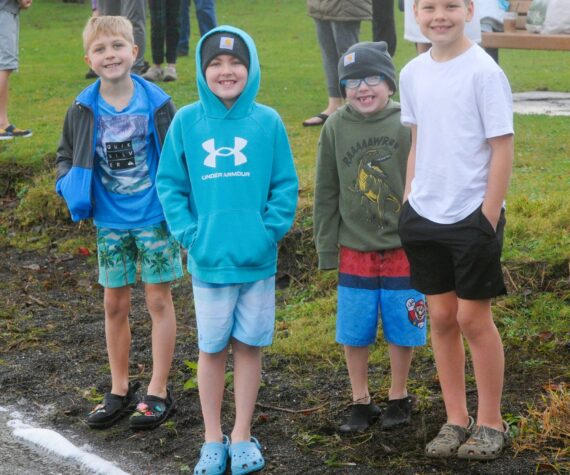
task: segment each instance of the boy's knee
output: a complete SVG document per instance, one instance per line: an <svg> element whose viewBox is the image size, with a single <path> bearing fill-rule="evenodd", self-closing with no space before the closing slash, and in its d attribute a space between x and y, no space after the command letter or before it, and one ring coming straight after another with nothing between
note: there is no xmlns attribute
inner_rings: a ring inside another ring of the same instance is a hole
<svg viewBox="0 0 570 475"><path fill-rule="evenodd" d="M172 300L169 285L146 285L146 301L147 307L151 315L161 315L172 307Z"/></svg>
<svg viewBox="0 0 570 475"><path fill-rule="evenodd" d="M127 318L130 310L130 300L109 299L105 299L104 308L106 317L112 319Z"/></svg>

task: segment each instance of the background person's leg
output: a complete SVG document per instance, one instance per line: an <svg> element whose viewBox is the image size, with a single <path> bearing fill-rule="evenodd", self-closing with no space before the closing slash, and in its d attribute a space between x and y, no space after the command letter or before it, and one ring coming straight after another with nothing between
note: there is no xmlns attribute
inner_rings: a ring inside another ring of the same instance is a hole
<svg viewBox="0 0 570 475"><path fill-rule="evenodd" d="M373 41L385 41L388 45L388 51L392 57L395 55L397 43L397 39L394 12L394 0L372 0L372 31Z"/></svg>

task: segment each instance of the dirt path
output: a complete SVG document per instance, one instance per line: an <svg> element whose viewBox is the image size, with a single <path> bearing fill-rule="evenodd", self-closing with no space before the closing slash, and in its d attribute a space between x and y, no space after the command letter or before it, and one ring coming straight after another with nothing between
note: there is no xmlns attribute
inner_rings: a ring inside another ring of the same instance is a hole
<svg viewBox="0 0 570 475"><path fill-rule="evenodd" d="M183 361L196 361L197 353L189 279L184 280L173 289L178 319L178 337L172 380L179 410L171 421L152 432L132 433L126 420L106 431L92 431L84 424L83 418L93 405L88 399L92 387L101 393L107 390L109 382L102 313L102 291L96 284L96 264L87 261L94 258L78 255L58 256L50 250L42 252L24 252L5 247L0 249L0 347L2 355L0 362L0 405L6 405L25 397L30 407L55 406L45 423L65 434L75 434L74 444L89 443L97 453L131 471L142 474L166 474L191 473L199 451L202 429L197 390L183 390L183 383L193 375ZM435 434L444 416L441 401L437 401L429 413L415 412L412 425L397 431L383 432L376 425L370 433L341 438L334 429L346 410L345 369L333 367L322 361L305 361L265 355L263 381L253 431L263 444L268 466L265 472L274 474L377 473L415 474L420 473L512 474L535 473L536 456L516 456L509 450L496 461L484 464L470 464L462 461L434 462L422 455L425 442ZM508 348L504 412L519 415L540 391L541 379L535 374L519 371L516 367L523 349ZM133 340L131 371L143 384L148 383L151 360L149 341L150 320L144 308L141 288L137 287L133 294L132 320ZM412 378L420 380L439 395L433 362L424 361L414 365ZM227 430L233 409L231 392L227 390L224 404ZM386 368L373 368L374 373L386 374ZM475 391L471 388L469 394L471 406ZM563 364L564 354L557 364Z"/></svg>

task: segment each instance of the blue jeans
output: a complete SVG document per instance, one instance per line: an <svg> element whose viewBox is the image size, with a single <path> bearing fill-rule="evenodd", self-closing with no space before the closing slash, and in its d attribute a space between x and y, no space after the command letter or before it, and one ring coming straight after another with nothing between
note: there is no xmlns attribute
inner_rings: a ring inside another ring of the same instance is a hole
<svg viewBox="0 0 570 475"><path fill-rule="evenodd" d="M217 26L217 22L215 10L215 0L194 0L196 15L201 36ZM180 36L178 46L178 50L182 52L187 53L189 49L190 27L190 0L181 0L180 7Z"/></svg>

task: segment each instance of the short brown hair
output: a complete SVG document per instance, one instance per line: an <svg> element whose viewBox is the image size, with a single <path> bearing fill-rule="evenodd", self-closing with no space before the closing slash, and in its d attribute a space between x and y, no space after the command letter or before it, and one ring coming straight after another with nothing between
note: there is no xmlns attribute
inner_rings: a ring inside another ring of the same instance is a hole
<svg viewBox="0 0 570 475"><path fill-rule="evenodd" d="M120 16L100 16L98 17L92 17L88 20L83 32L83 46L86 53L91 45L97 37L103 34L109 35L120 36L134 46L134 41L133 28L131 23L127 18Z"/></svg>

